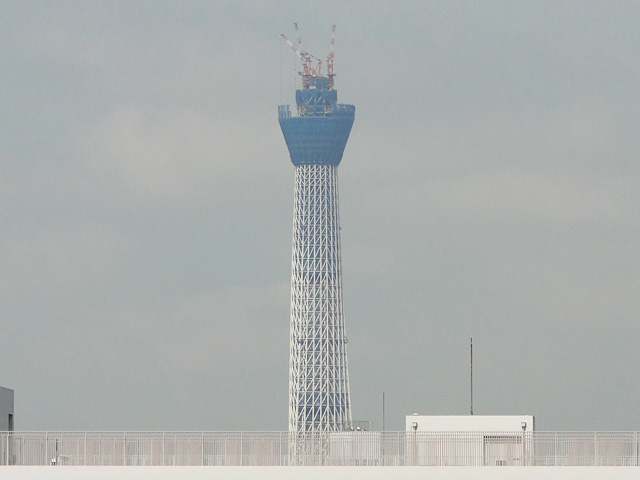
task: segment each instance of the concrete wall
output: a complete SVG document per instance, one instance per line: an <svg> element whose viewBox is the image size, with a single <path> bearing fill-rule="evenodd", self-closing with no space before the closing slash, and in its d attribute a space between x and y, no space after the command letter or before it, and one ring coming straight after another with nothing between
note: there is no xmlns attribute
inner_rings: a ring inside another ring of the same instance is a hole
<svg viewBox="0 0 640 480"><path fill-rule="evenodd" d="M566 480L637 480L640 476L640 467L62 467L58 466L44 467L8 466L0 468L0 478L7 480L146 480L298 480L387 480L391 479L414 480Z"/></svg>
<svg viewBox="0 0 640 480"><path fill-rule="evenodd" d="M6 431L10 429L9 420L9 415L13 416L14 412L14 391L8 388L0 387L0 431Z"/></svg>
<svg viewBox="0 0 640 480"><path fill-rule="evenodd" d="M424 415L415 414L406 416L406 431L410 432L414 430L412 424L417 423L417 432L522 432L522 423L526 422L526 431L530 432L535 430L535 420L533 415Z"/></svg>

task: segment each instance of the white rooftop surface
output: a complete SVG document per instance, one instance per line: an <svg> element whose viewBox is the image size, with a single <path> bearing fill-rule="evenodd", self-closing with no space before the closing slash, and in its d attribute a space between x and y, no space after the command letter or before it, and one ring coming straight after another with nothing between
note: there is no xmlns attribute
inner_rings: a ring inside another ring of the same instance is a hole
<svg viewBox="0 0 640 480"><path fill-rule="evenodd" d="M600 480L605 479L626 480L639 479L638 467L430 467L97 467L79 467L43 466L39 467L19 466L0 467L0 478L7 480L178 480L298 480L387 480L391 479L414 480L500 480L504 479L533 480Z"/></svg>
<svg viewBox="0 0 640 480"><path fill-rule="evenodd" d="M414 431L413 423L417 423L417 428L415 431L424 432L522 432L522 423L526 423L526 431L534 431L534 415L425 415L413 414L406 416L406 431Z"/></svg>

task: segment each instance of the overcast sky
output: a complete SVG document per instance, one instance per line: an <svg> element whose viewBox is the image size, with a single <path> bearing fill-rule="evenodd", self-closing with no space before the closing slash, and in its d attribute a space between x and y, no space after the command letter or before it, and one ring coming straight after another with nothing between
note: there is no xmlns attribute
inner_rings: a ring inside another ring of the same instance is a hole
<svg viewBox="0 0 640 480"><path fill-rule="evenodd" d="M640 264L640 6L636 1L426 2L262 2L0 1L0 385L14 389L18 430L286 430L291 229L294 172L277 120L277 105L294 102L296 58L278 34L294 35L292 22L297 21L308 49L322 58L328 53L331 25L336 24L336 84L340 103L356 104L356 121L339 170L345 310L354 419L382 424L382 392L386 393L387 429L403 429L405 413L464 414L469 412L469 336L474 338L474 413L479 414L535 414L539 430L639 430Z"/></svg>

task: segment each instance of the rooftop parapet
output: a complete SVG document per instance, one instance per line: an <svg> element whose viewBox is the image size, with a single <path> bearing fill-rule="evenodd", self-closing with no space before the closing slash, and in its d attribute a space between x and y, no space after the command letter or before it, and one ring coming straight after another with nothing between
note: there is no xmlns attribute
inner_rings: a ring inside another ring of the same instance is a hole
<svg viewBox="0 0 640 480"><path fill-rule="evenodd" d="M640 471L639 432L496 432L486 431L464 432L391 432L369 431L296 433L282 432L50 432L0 432L0 478L3 465L36 465L83 466L98 465L141 466L164 465L272 466L281 465L387 466L448 465L485 467L490 466L534 466L538 467L597 466L632 466ZM292 456L290 447L294 442L304 454ZM618 478L604 475L597 478ZM546 471L549 476L560 478Z"/></svg>

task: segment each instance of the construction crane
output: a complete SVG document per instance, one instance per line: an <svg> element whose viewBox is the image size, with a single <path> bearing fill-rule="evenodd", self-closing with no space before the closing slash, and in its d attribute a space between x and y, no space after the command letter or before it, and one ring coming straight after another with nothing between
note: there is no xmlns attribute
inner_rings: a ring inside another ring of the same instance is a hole
<svg viewBox="0 0 640 480"><path fill-rule="evenodd" d="M303 71L298 73L303 77L303 88L308 88L310 77L322 77L322 60L302 48L302 40L299 31L298 24L294 23L297 44L292 41L284 34L279 34L302 61ZM335 37L335 25L333 25L331 36L330 51L327 57L327 74L329 81L330 88L333 88L333 78L335 75L333 68Z"/></svg>
<svg viewBox="0 0 640 480"><path fill-rule="evenodd" d="M302 50L285 35L281 33L280 37L281 36L285 41L300 58L303 66L303 72L299 74L306 76L321 76L321 67L322 61L318 59L315 68L312 64L313 60L312 61L313 56L307 52Z"/></svg>

